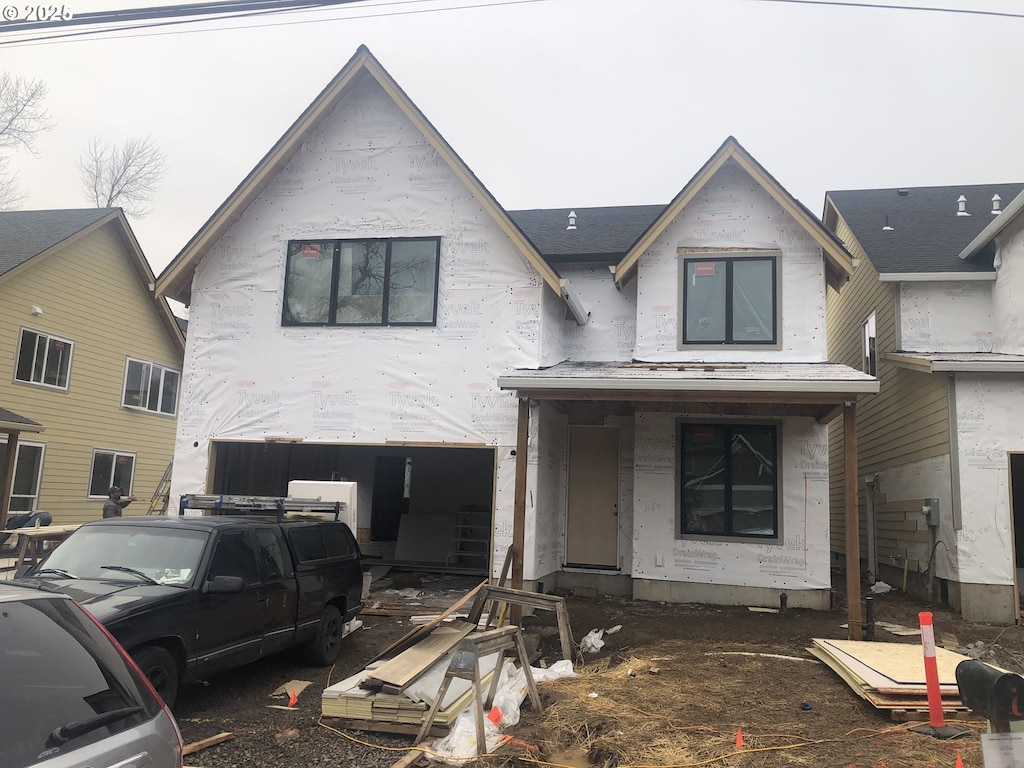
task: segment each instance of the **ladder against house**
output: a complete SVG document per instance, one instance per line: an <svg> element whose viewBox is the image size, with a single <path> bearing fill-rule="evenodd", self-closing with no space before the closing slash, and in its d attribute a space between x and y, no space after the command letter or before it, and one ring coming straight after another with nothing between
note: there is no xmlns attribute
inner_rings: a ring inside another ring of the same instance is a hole
<svg viewBox="0 0 1024 768"><path fill-rule="evenodd" d="M146 514L150 516L153 515L164 515L168 511L170 483L173 462L169 462L166 469L153 494Z"/></svg>

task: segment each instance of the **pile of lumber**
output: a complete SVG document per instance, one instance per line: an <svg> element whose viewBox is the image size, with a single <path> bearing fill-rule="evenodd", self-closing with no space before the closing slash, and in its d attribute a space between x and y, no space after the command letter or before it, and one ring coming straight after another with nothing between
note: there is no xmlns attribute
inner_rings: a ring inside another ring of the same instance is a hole
<svg viewBox="0 0 1024 768"><path fill-rule="evenodd" d="M428 623L417 626L390 647L382 651L358 674L324 689L321 698L322 716L334 719L337 726L361 730L416 734L425 721L441 688L457 647L470 633L487 629L494 624L500 605L522 605L556 611L564 658L571 658L573 650L571 628L562 598L493 586L483 582ZM451 679L434 719L430 735L442 735L473 699L472 683L466 679ZM496 652L480 656L477 661L481 686L486 692L503 654ZM468 609L467 621L453 619ZM484 609L488 606L492 609L485 618Z"/></svg>
<svg viewBox="0 0 1024 768"><path fill-rule="evenodd" d="M856 693L877 708L897 712L929 712L925 674L923 649L921 644L819 639L815 638L809 652L835 671ZM950 713L969 711L960 698L955 673L957 665L969 657L941 648L936 648L936 659L943 712Z"/></svg>

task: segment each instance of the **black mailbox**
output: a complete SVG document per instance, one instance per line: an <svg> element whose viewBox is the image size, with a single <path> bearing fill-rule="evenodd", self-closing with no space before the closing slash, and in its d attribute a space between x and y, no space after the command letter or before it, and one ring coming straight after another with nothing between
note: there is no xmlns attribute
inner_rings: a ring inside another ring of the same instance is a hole
<svg viewBox="0 0 1024 768"><path fill-rule="evenodd" d="M961 699L965 705L975 712L994 722L1024 720L1024 679L1019 675L1002 671L976 660L964 660L957 665L955 673Z"/></svg>

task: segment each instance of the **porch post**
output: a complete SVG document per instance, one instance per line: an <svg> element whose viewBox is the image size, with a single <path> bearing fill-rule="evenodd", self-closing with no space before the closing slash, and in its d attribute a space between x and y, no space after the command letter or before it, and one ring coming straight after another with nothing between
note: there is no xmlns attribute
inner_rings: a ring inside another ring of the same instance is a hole
<svg viewBox="0 0 1024 768"><path fill-rule="evenodd" d="M0 487L0 530L7 528L8 512L12 493L18 442L20 431L9 431L7 439L7 459L2 489Z"/></svg>
<svg viewBox="0 0 1024 768"><path fill-rule="evenodd" d="M528 397L519 397L518 424L516 451L516 472L515 476L512 563L511 574L512 588L521 590L523 586L524 570L524 551L526 516L527 470L530 405Z"/></svg>
<svg viewBox="0 0 1024 768"><path fill-rule="evenodd" d="M845 523L846 580L848 608L848 640L862 640L861 583L860 558L858 489L857 439L856 428L856 402L849 401L844 404L844 443L845 505L844 513Z"/></svg>

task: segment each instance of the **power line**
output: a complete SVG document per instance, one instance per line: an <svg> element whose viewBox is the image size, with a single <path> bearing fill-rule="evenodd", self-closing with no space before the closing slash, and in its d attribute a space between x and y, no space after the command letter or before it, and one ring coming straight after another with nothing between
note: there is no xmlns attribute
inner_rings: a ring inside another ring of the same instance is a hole
<svg viewBox="0 0 1024 768"><path fill-rule="evenodd" d="M918 6L860 2L854 2L846 0L754 0L755 2L796 4L803 5L831 6L872 9L920 11L927 12L986 16L1009 18L1024 18L1024 13L1017 13L966 8L953 8L930 6Z"/></svg>
<svg viewBox="0 0 1024 768"><path fill-rule="evenodd" d="M366 1L362 0L238 0L228 3L205 3L147 8L128 9L129 19L119 19L120 11L97 12L83 15L82 25L106 25L99 29L32 36L0 41L0 46L19 46L46 43L53 43L126 31L152 29L167 26L274 15L286 13L315 11ZM341 19L365 19L459 10L465 10L546 2L551 0L498 0L470 4L363 14L346 16ZM231 27L218 27L214 30L177 30L161 34L181 34L185 32L213 31L310 23L323 20L306 20ZM23 31L41 30L56 27L66 27L70 22L58 21L41 22L15 22L11 25ZM372 9L432 2L437 0L396 0L367 6ZM178 8L184 9L184 13L196 18L176 19L171 14ZM143 20L154 19L145 23L123 26L123 20ZM150 36L140 34L136 35L118 35L117 39ZM16 30L0 26L0 35ZM220 12L226 5L232 10L228 13Z"/></svg>

